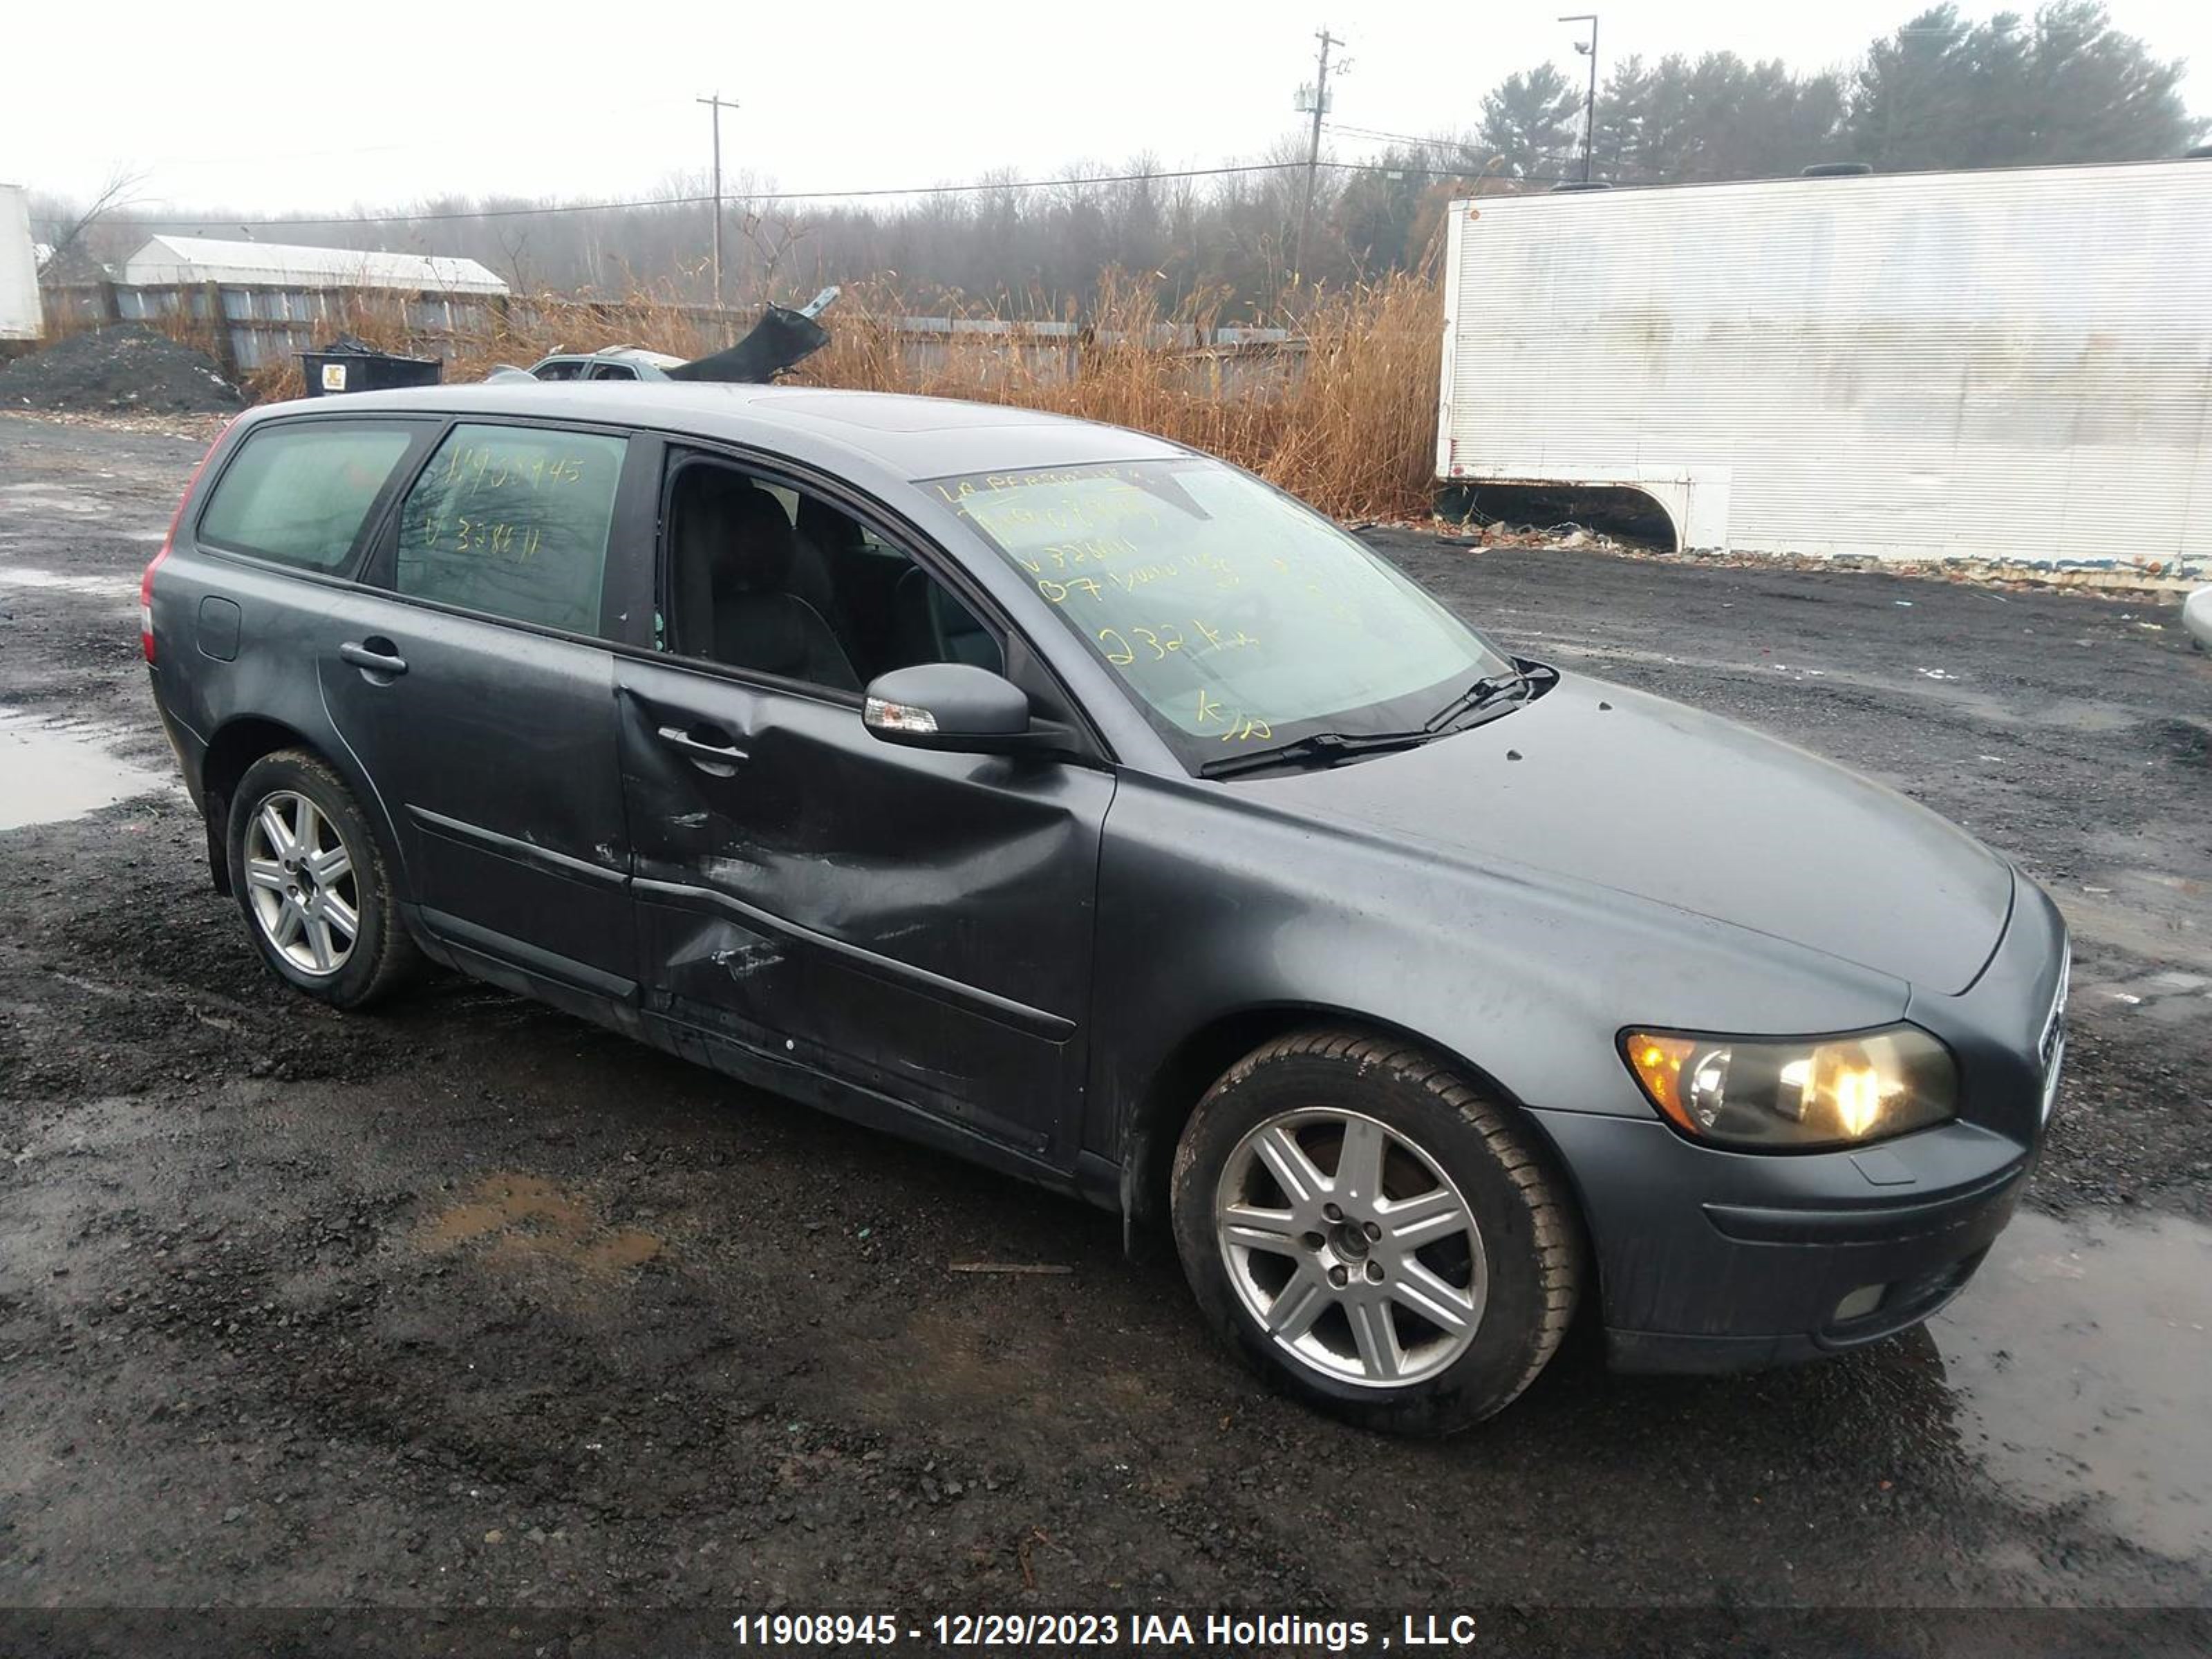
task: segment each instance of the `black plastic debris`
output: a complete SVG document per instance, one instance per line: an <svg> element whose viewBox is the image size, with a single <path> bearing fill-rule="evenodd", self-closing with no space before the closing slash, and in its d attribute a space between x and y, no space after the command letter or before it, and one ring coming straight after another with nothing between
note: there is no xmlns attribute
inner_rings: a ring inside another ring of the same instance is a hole
<svg viewBox="0 0 2212 1659"><path fill-rule="evenodd" d="M668 378L677 380L765 384L824 346L831 337L816 319L801 312L771 305L744 340L726 350L667 369Z"/></svg>

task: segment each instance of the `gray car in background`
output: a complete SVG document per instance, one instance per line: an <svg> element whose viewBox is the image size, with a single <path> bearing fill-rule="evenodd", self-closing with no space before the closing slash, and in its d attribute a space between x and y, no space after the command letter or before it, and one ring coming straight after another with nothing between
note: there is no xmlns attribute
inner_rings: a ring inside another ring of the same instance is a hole
<svg viewBox="0 0 2212 1659"><path fill-rule="evenodd" d="M1892 791L1717 717L1520 656L1447 612L1351 535L1243 471L1155 437L1002 407L793 387L514 382L255 409L217 442L145 579L143 635L156 703L206 827L210 871L272 973L338 1008L369 1006L430 959L748 1081L1118 1211L1133 1244L1171 1237L1200 1306L1224 1338L1281 1388L1358 1423L1437 1433L1496 1413L1534 1380L1583 1309L1624 1368L1717 1370L1848 1350L1920 1322L1964 1286L2021 1197L2051 1111L2063 1053L2068 941L2051 902L2005 859Z"/></svg>
<svg viewBox="0 0 2212 1659"><path fill-rule="evenodd" d="M676 356L634 346L615 346L588 353L556 353L540 359L526 372L533 378L547 381L589 380L632 381L667 380L669 369L681 366L687 360Z"/></svg>

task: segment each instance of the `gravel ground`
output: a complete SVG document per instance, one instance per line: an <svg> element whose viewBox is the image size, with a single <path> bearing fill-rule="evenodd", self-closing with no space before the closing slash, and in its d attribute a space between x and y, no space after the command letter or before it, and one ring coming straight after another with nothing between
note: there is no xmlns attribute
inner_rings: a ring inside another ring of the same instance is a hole
<svg viewBox="0 0 2212 1659"><path fill-rule="evenodd" d="M1638 1651L1643 1608L1705 1607L1711 1650L1662 1624L1652 1650L1771 1651L1780 1609L2184 1607L2212 1603L2212 1441L2203 1424L2212 1130L2204 1079L2212 1003L2212 660L2187 651L2174 605L1535 550L1475 551L1401 532L1374 537L1410 573L1517 649L1719 710L1881 776L1965 823L2051 885L2076 930L2075 1040L2062 1113L2024 1214L1960 1303L1926 1329L1822 1366L1744 1379L1614 1378L1581 1340L1504 1419L1441 1446L1377 1440L1270 1398L1207 1340L1172 1265L1125 1264L1114 1218L824 1119L486 988L445 980L378 1018L344 1018L278 989L205 879L199 829L173 783L137 659L134 585L201 446L187 438L0 416L0 823L78 788L93 811L0 832L0 1606L50 1611L0 1616L0 1648L137 1651L304 1639L302 1650L596 1652L708 1648L737 1612L779 1607L1370 1609L1571 1606ZM1916 1626L1903 1651L2081 1650L2082 1614ZM118 1606L283 1610L147 1633L76 1611ZM1513 1652L1550 1650L1529 1613L1491 1622ZM1007 1278L946 1271L969 1261L1054 1264L1067 1273Z"/></svg>

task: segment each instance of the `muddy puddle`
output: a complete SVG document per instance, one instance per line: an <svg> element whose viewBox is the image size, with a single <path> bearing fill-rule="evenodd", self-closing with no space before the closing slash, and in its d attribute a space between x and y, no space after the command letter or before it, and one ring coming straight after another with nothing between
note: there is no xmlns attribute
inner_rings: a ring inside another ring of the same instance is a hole
<svg viewBox="0 0 2212 1659"><path fill-rule="evenodd" d="M119 761L105 746L110 734L97 729L0 708L0 831L73 818L108 805L172 787L170 777Z"/></svg>
<svg viewBox="0 0 2212 1659"><path fill-rule="evenodd" d="M493 1259L511 1263L536 1259L557 1261L593 1274L609 1274L643 1265L661 1254L665 1241L641 1229L611 1227L584 1200L538 1176L516 1173L487 1176L464 1199L430 1220L417 1235L422 1246L439 1253L465 1244L484 1243Z"/></svg>
<svg viewBox="0 0 2212 1659"><path fill-rule="evenodd" d="M2024 1212L2001 1237L1980 1273L1953 1307L1929 1322L1963 1444L1999 1484L2029 1503L2051 1507L2088 1499L2120 1535L2143 1548L2184 1559L2212 1553L2212 1437L2205 1417L2212 1404L2212 1229L2172 1216L2131 1221L2065 1221Z"/></svg>

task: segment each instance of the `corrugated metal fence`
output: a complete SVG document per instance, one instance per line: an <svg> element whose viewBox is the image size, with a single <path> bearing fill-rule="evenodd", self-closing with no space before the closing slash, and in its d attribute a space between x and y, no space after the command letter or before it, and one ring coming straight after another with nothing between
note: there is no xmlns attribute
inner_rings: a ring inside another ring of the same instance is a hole
<svg viewBox="0 0 2212 1659"><path fill-rule="evenodd" d="M328 341L363 302L402 307L414 349L449 358L481 348L496 331L535 331L572 310L578 326L622 315L623 305L538 301L508 296L221 283L142 285L100 282L47 286L43 290L50 334L68 333L114 321L136 320L171 326L182 320L234 379ZM1045 381L1079 379L1089 354L1124 342L1126 337L1076 322L903 316L890 321L909 366L925 373L941 368L962 348L986 343L1004 360L1006 374ZM1303 362L1306 342L1285 330L1227 326L1202 331L1184 324L1162 324L1143 344L1185 351L1231 394L1266 393L1294 379ZM675 312L702 328L736 337L757 318L752 309L655 304L655 312Z"/></svg>

